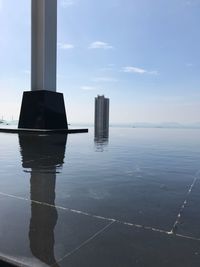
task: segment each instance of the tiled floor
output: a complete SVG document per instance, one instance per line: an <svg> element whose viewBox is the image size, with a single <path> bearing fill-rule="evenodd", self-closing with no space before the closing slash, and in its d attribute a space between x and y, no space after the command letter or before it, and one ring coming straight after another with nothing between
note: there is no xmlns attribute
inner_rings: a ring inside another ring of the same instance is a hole
<svg viewBox="0 0 200 267"><path fill-rule="evenodd" d="M0 212L1 216L0 229L0 247L1 255L7 256L15 262L22 263L28 266L50 266L56 262L78 250L80 246L84 245L107 228L111 222L106 220L98 219L75 212L71 212L64 209L51 206L10 197L0 197Z"/></svg>
<svg viewBox="0 0 200 267"><path fill-rule="evenodd" d="M144 225L134 224L114 219L86 213L83 211L68 209L64 207L41 202L39 200L31 201L25 198L7 194L0 192L0 212L1 216L0 229L0 245L1 256L8 257L10 261L18 265L29 266L53 266L57 267L68 266L72 267L93 266L117 267L136 266L142 267L151 266L169 266L182 267L199 266L200 262L200 242L198 228L196 224L192 219L186 223L186 230L179 220L176 234L170 233L162 229L149 227ZM193 195L198 191L199 180L195 180L193 190L186 197L192 200ZM198 207L198 203L192 205L189 200L185 208L182 212L181 216L187 216L187 210L191 204L193 209Z"/></svg>
<svg viewBox="0 0 200 267"><path fill-rule="evenodd" d="M171 153L164 154L159 149L152 158L152 149L138 154L127 148L120 149L120 153L113 152L117 146L113 146L112 154L99 154L88 149L87 143L78 139L79 145L69 147L65 156L66 138L35 137L23 136L19 138L21 153L16 145L18 138L6 136L8 144L5 148L6 157L0 155L0 259L5 259L16 264L17 266L36 267L50 266L55 267L155 267L200 267L200 232L199 227L200 217L199 213L200 205L200 177L198 167L198 156L184 157L185 153L174 154L174 159L171 159ZM1 148L5 144L0 138ZM78 153L81 146L82 152ZM15 144L15 150L11 144Z"/></svg>

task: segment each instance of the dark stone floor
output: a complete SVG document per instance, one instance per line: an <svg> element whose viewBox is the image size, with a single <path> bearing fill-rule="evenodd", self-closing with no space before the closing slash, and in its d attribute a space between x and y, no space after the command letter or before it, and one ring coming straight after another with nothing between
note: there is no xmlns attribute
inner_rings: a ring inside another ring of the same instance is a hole
<svg viewBox="0 0 200 267"><path fill-rule="evenodd" d="M154 228L142 225L129 223L86 213L76 210L72 210L62 207L21 198L13 196L7 196L0 192L0 212L1 216L0 227L0 243L0 256L4 258L8 257L9 261L19 266L67 266L74 267L91 266L119 267L134 266L145 267L166 266L184 267L199 266L200 262L200 242L197 224L192 222L193 217L186 223L186 227L182 226L178 229L176 234L170 233L162 229Z"/></svg>
<svg viewBox="0 0 200 267"><path fill-rule="evenodd" d="M89 137L83 135L70 137L66 146L67 138L62 136L48 136L23 135L19 136L2 134L0 141L1 152L0 159L0 267L12 265L26 267L127 267L200 267L200 192L199 157L200 146L191 147L186 151L182 151L182 142L178 148L173 146L168 152L168 145L160 145L152 151L152 145L143 147L143 142L138 146L137 141L129 140L121 145L118 138L116 143L110 145L110 152L98 153L93 150Z"/></svg>

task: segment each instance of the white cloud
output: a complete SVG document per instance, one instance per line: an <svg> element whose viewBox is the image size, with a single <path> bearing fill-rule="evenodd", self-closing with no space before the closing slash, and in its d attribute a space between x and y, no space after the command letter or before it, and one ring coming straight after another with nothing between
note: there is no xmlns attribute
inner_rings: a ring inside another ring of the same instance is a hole
<svg viewBox="0 0 200 267"><path fill-rule="evenodd" d="M149 71L145 69L131 66L126 66L128 67L123 67L122 71L127 73L131 73L144 74L149 74L156 75L159 73L156 71Z"/></svg>
<svg viewBox="0 0 200 267"><path fill-rule="evenodd" d="M73 49L74 47L74 45L73 44L65 43L58 43L58 48L62 49L63 50Z"/></svg>
<svg viewBox="0 0 200 267"><path fill-rule="evenodd" d="M61 0L60 4L61 6L61 7L65 8L75 5L75 1L73 0Z"/></svg>
<svg viewBox="0 0 200 267"><path fill-rule="evenodd" d="M81 86L82 91L83 90L88 91L96 90L98 88L91 86Z"/></svg>
<svg viewBox="0 0 200 267"><path fill-rule="evenodd" d="M104 50L109 49L114 49L112 48L114 47L109 44L105 42L99 41L94 41L96 42L92 42L89 46L89 49L106 49Z"/></svg>
<svg viewBox="0 0 200 267"><path fill-rule="evenodd" d="M118 80L112 77L97 77L93 79L92 80L92 81L97 82L117 82Z"/></svg>
<svg viewBox="0 0 200 267"><path fill-rule="evenodd" d="M146 73L146 70L141 68L128 66L129 67L124 67L123 70L124 72L133 73L137 73L142 74Z"/></svg>

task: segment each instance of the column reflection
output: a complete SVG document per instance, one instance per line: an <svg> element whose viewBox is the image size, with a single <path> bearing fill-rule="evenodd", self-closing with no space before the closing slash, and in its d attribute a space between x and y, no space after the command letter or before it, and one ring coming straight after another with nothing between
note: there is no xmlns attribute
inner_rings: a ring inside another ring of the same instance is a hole
<svg viewBox="0 0 200 267"><path fill-rule="evenodd" d="M64 162L65 149L67 140L67 136L58 134L48 135L42 135L20 134L19 137L19 141L21 149L22 163L23 168L30 169L30 199L42 203L48 203L50 206L35 203L31 203L31 215L29 231L30 248L34 256L48 265L55 264L56 261L54 253L54 229L56 225L58 217L57 209L55 207L55 196L56 174L62 166Z"/></svg>

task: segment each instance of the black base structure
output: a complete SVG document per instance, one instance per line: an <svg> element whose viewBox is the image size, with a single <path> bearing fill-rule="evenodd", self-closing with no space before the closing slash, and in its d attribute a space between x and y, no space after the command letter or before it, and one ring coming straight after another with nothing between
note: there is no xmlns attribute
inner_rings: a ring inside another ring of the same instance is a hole
<svg viewBox="0 0 200 267"><path fill-rule="evenodd" d="M63 134L84 133L88 132L88 129L68 129L67 117L66 114L64 101L63 94L55 92L43 90L39 90L35 91L28 91L23 93L23 97L19 121L18 125L18 129L0 128L0 132L9 133L22 133L41 134L45 133L51 134L56 133Z"/></svg>
<svg viewBox="0 0 200 267"><path fill-rule="evenodd" d="M83 129L85 128L79 129L55 129L50 130L30 129L14 129L4 128L0 128L0 133L9 133L14 134L19 133L36 134L71 134L84 133L88 133L88 129Z"/></svg>
<svg viewBox="0 0 200 267"><path fill-rule="evenodd" d="M55 92L43 90L39 90L37 91L32 91L24 92L23 95L22 103L19 121L18 128L23 129L49 129L47 130L54 129L64 129L68 130L67 118L66 115L63 94Z"/></svg>

